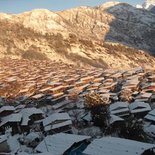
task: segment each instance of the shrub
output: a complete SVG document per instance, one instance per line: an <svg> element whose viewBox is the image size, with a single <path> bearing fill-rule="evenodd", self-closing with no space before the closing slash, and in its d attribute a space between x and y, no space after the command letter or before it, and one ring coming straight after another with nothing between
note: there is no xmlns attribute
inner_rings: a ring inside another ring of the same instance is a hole
<svg viewBox="0 0 155 155"><path fill-rule="evenodd" d="M29 50L27 51L22 54L22 58L32 60L47 60L48 59L46 55L44 53L36 52L38 51Z"/></svg>

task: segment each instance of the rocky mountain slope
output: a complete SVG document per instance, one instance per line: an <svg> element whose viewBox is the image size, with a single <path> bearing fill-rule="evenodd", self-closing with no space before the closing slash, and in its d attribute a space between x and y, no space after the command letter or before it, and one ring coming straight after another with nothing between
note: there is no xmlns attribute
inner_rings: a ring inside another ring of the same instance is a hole
<svg viewBox="0 0 155 155"><path fill-rule="evenodd" d="M115 17L115 18L110 25L110 30L107 35L107 38L105 39L108 39L125 44L129 45L133 47L145 50L147 50L154 54L155 50L154 44L155 42L155 15L146 10L138 9L135 8L127 4L123 4L121 3L114 6L106 8L106 11L110 13L111 15ZM105 10L104 4L103 6L103 10ZM102 10L102 5L101 8Z"/></svg>
<svg viewBox="0 0 155 155"><path fill-rule="evenodd" d="M141 9L145 9L149 11L150 11L150 12L155 14L155 0L145 0L145 2L141 5L137 4L139 5L136 5L136 7Z"/></svg>
<svg viewBox="0 0 155 155"><path fill-rule="evenodd" d="M150 10L150 13L151 11L154 15L155 13L155 6L152 6Z"/></svg>
<svg viewBox="0 0 155 155"><path fill-rule="evenodd" d="M155 0L145 0L145 1L142 6L143 6L144 9L146 9L150 10L152 6L155 6Z"/></svg>
<svg viewBox="0 0 155 155"><path fill-rule="evenodd" d="M144 8L155 14L155 0L146 0L144 4L143 3L143 8Z"/></svg>
<svg viewBox="0 0 155 155"><path fill-rule="evenodd" d="M1 13L0 16L0 57L3 58L8 57L17 58L40 59L64 60L64 62L85 65L87 64L99 67L128 68L141 65L154 66L155 62L154 58L142 50L146 50L150 52L154 52L155 34L155 16L149 12L135 8L127 4L115 2L113 3L108 3L95 7L80 7L58 12L54 12L47 10L39 9L15 15Z"/></svg>

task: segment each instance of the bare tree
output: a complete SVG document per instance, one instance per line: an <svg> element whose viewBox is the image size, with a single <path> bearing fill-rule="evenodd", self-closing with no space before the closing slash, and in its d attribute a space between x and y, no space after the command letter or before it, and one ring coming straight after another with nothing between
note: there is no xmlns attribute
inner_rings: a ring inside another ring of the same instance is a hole
<svg viewBox="0 0 155 155"><path fill-rule="evenodd" d="M92 119L94 123L96 126L105 127L108 125L108 120L109 114L107 106L107 101L106 99L101 97L100 95L96 93L91 93L93 94L87 94L85 97L85 103L87 108L90 109L92 115Z"/></svg>

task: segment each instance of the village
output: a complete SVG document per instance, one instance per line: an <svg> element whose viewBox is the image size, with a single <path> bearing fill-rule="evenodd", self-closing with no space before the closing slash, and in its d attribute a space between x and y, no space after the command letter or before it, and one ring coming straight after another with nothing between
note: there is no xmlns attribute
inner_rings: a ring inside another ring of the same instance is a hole
<svg viewBox="0 0 155 155"><path fill-rule="evenodd" d="M26 60L6 59L0 61L0 154L5 155L5 154L24 155L36 154L45 155L106 155L149 155L149 153L154 153L155 143L155 70L138 67L132 69L124 70L96 68L89 66L80 67L59 62L32 60L33 61Z"/></svg>

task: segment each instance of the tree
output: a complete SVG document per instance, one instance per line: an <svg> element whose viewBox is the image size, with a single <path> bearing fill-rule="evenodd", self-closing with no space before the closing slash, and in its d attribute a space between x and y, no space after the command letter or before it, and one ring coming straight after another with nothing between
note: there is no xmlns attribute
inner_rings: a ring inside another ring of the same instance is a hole
<svg viewBox="0 0 155 155"><path fill-rule="evenodd" d="M91 108L102 105L105 106L106 106L106 105L109 100L109 99L105 97L101 97L98 93L90 93L86 95L85 96L85 103L86 107L91 109Z"/></svg>
<svg viewBox="0 0 155 155"><path fill-rule="evenodd" d="M151 148L144 151L141 155L155 155L155 147L153 148Z"/></svg>
<svg viewBox="0 0 155 155"><path fill-rule="evenodd" d="M74 89L69 95L69 100L70 100L75 103L76 102L79 100L79 95L80 91L78 89Z"/></svg>
<svg viewBox="0 0 155 155"><path fill-rule="evenodd" d="M146 134L143 129L143 125L142 120L140 120L136 119L132 116L128 118L125 123L125 126L122 126L121 130L120 131L120 136L123 136L125 138L139 141L148 142L148 140L149 140L147 135Z"/></svg>
<svg viewBox="0 0 155 155"><path fill-rule="evenodd" d="M122 90L119 95L119 97L121 101L125 101L132 102L133 101L132 92L131 90L125 89L127 90Z"/></svg>
<svg viewBox="0 0 155 155"><path fill-rule="evenodd" d="M94 125L101 127L103 127L107 126L108 119L109 113L107 107L107 103L106 105L107 100L106 100L99 95L100 94L94 93L90 93L92 94L87 94L85 97L85 101L86 107L90 110L92 115L92 119L94 123Z"/></svg>

